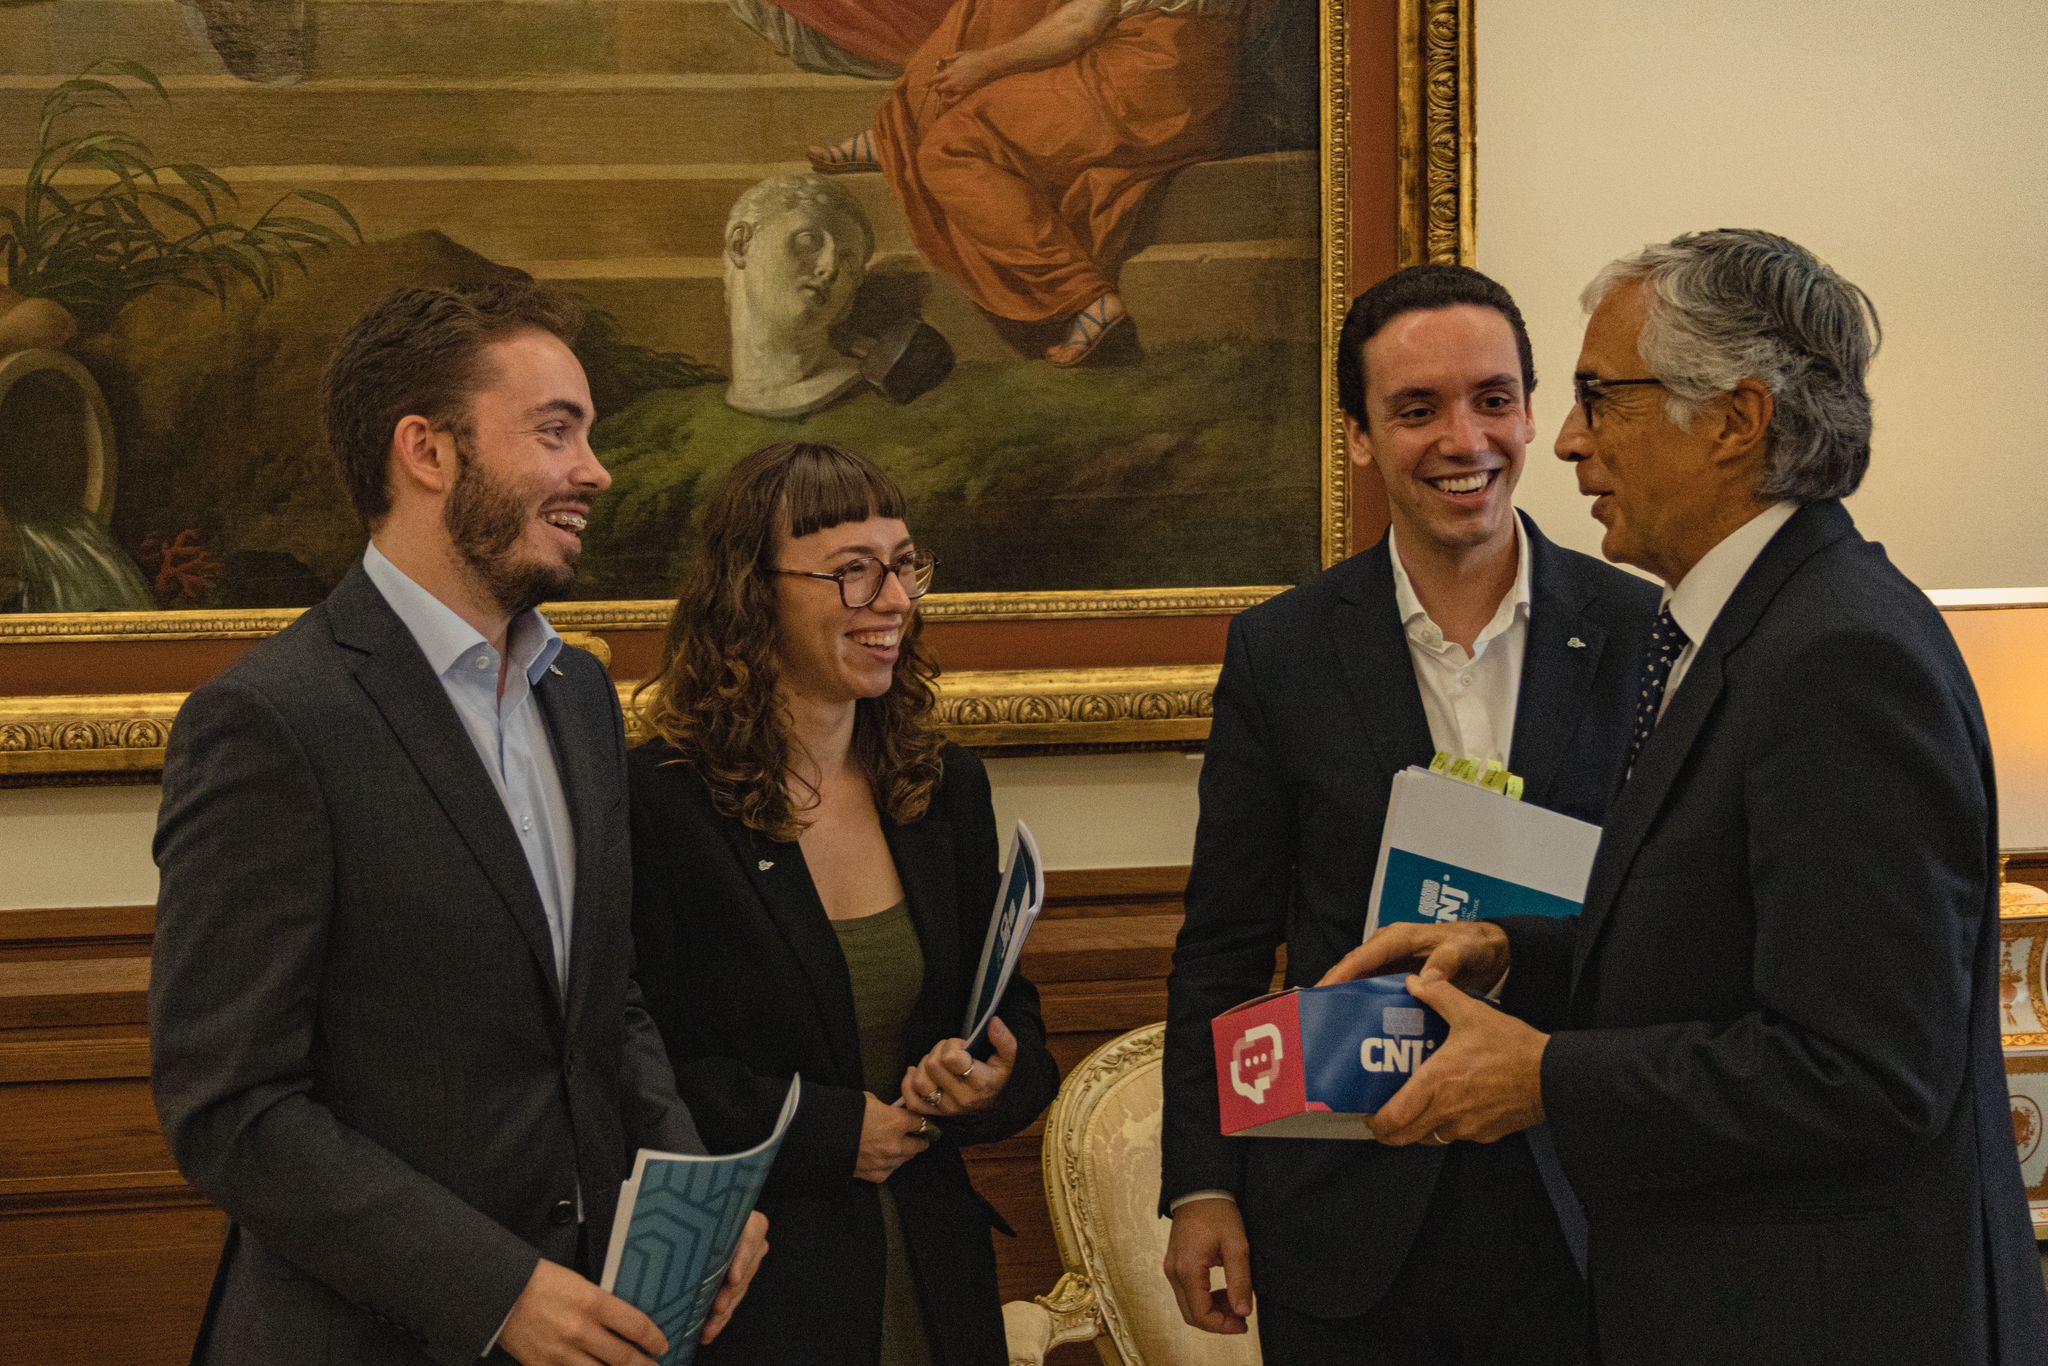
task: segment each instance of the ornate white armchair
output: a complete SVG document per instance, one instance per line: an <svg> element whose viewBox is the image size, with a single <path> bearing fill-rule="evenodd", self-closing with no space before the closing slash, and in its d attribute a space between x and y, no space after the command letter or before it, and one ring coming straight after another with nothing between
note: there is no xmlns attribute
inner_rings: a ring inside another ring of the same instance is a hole
<svg viewBox="0 0 2048 1366"><path fill-rule="evenodd" d="M1160 1167L1162 1025L1154 1024L1126 1033L1091 1053L1067 1078L1047 1115L1042 1160L1052 1225L1066 1273L1049 1293L1030 1302L1012 1301L1003 1307L1011 1366L1039 1366L1052 1347L1093 1340L1106 1366L1259 1366L1256 1334L1224 1337L1200 1332L1184 1325L1161 1269L1170 1223L1156 1214Z"/></svg>

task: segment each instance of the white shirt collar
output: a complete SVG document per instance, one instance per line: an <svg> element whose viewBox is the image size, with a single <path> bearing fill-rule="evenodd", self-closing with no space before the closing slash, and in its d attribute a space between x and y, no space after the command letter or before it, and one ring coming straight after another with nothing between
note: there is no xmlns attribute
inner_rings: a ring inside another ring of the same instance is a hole
<svg viewBox="0 0 2048 1366"><path fill-rule="evenodd" d="M1516 513L1514 522L1518 561L1516 578L1511 588L1498 605L1494 615L1475 640L1472 653L1477 656L1491 640L1507 630L1519 614L1525 618L1532 609L1531 555L1529 538ZM1419 620L1436 627L1416 594L1400 553L1394 525L1390 522L1386 533L1392 566L1397 610L1404 626L1412 636ZM1440 628L1436 628L1438 642L1442 639Z"/></svg>
<svg viewBox="0 0 2048 1366"><path fill-rule="evenodd" d="M1702 641L1759 555L1779 530L1798 509L1799 503L1785 501L1771 504L1714 546L1697 562L1675 589L1666 589L1663 601L1694 646Z"/></svg>
<svg viewBox="0 0 2048 1366"><path fill-rule="evenodd" d="M443 675L481 646L489 649L489 642L456 612L397 567L372 542L367 545L363 559L364 571L414 638L437 677ZM508 632L508 654L531 686L536 685L563 647L559 635L536 608L513 617Z"/></svg>

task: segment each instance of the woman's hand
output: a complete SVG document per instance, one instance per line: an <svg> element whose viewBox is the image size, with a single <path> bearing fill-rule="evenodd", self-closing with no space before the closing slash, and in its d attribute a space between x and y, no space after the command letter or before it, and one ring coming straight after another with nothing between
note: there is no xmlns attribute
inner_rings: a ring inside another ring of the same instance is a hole
<svg viewBox="0 0 2048 1366"><path fill-rule="evenodd" d="M939 69L929 88L943 104L951 105L994 79L1002 73L984 50L970 50L939 60Z"/></svg>
<svg viewBox="0 0 2048 1366"><path fill-rule="evenodd" d="M921 1062L906 1071L902 1091L902 1106L916 1114L945 1119L989 1110L1014 1072L1018 1041L999 1017L990 1019L988 1032L997 1054L984 1062L971 1058L962 1039L948 1039L936 1044Z"/></svg>
<svg viewBox="0 0 2048 1366"><path fill-rule="evenodd" d="M866 1105L854 1177L879 1184L887 1180L901 1165L925 1151L939 1132L928 1119L903 1107L886 1103L871 1093L865 1096Z"/></svg>

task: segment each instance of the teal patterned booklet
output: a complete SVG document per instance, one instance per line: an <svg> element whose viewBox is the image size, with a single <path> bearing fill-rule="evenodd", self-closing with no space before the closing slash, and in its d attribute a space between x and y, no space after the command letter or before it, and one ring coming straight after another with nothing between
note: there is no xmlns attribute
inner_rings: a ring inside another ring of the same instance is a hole
<svg viewBox="0 0 2048 1366"><path fill-rule="evenodd" d="M650 1316L671 1345L660 1366L687 1366L695 1358L698 1339L799 1101L800 1077L792 1079L774 1129L760 1144L739 1153L711 1156L639 1150L631 1177L622 1185L601 1285Z"/></svg>

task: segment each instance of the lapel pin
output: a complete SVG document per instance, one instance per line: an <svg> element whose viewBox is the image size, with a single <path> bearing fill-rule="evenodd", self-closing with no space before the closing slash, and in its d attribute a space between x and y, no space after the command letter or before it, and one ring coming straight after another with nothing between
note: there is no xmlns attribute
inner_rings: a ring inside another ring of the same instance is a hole
<svg viewBox="0 0 2048 1366"><path fill-rule="evenodd" d="M557 665L551 664L548 667L548 672L557 677L567 677Z"/></svg>
<svg viewBox="0 0 2048 1366"><path fill-rule="evenodd" d="M1567 644L1569 648L1578 649L1582 649L1586 648L1585 642L1577 636L1573 636L1568 639Z"/></svg>
<svg viewBox="0 0 2048 1366"><path fill-rule="evenodd" d="M774 865L773 861L763 859L758 862L757 867L759 871L766 872L772 869Z"/></svg>

